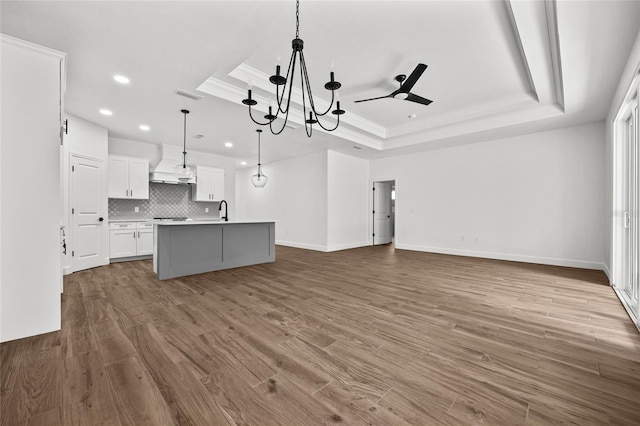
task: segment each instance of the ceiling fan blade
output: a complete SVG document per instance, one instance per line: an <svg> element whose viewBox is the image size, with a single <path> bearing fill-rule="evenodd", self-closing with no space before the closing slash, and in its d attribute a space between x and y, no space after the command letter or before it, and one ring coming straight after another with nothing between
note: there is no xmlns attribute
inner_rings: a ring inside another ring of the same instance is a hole
<svg viewBox="0 0 640 426"><path fill-rule="evenodd" d="M434 101L419 96L411 93L409 93L407 98L405 100L414 102L419 103L424 105L428 105Z"/></svg>
<svg viewBox="0 0 640 426"><path fill-rule="evenodd" d="M381 99L390 97L390 95L386 95L384 96L383 96L372 98L360 100L353 101L356 103L368 101Z"/></svg>
<svg viewBox="0 0 640 426"><path fill-rule="evenodd" d="M406 80L404 81L399 90L403 92L409 92L423 73L427 68L427 65L419 63L416 67Z"/></svg>

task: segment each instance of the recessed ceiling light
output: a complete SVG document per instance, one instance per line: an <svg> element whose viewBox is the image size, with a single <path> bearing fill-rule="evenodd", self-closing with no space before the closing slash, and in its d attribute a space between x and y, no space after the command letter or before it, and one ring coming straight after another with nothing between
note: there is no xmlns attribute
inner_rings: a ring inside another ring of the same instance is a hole
<svg viewBox="0 0 640 426"><path fill-rule="evenodd" d="M248 163L245 161L241 161L240 165L241 164L243 166L244 166Z"/></svg>
<svg viewBox="0 0 640 426"><path fill-rule="evenodd" d="M109 116L113 115L112 111L111 111L107 109L100 109L99 112L104 115Z"/></svg>
<svg viewBox="0 0 640 426"><path fill-rule="evenodd" d="M225 142L225 147L229 148L233 147L233 143L231 142Z"/></svg>
<svg viewBox="0 0 640 426"><path fill-rule="evenodd" d="M409 119L413 119L417 117L417 114L413 113L414 114L410 114L408 117Z"/></svg>
<svg viewBox="0 0 640 426"><path fill-rule="evenodd" d="M140 130L147 131L151 130L149 129L151 128L147 125L141 125L139 126Z"/></svg>
<svg viewBox="0 0 640 426"><path fill-rule="evenodd" d="M126 76L120 75L114 75L114 77L113 77L115 81L121 84L129 84L130 80Z"/></svg>

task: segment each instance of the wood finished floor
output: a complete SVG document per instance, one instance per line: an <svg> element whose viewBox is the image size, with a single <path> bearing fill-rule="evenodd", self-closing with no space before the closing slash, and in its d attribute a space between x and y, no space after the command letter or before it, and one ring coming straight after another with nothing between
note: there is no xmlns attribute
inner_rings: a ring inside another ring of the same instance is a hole
<svg viewBox="0 0 640 426"><path fill-rule="evenodd" d="M255 425L375 424L379 425L558 424L640 424L640 336L607 283L602 272L394 250L389 246L324 253L277 247L277 263L205 274L160 282L155 279L150 261L120 263L76 273L65 278L62 331L1 344L1 424L132 425L144 424Z"/></svg>

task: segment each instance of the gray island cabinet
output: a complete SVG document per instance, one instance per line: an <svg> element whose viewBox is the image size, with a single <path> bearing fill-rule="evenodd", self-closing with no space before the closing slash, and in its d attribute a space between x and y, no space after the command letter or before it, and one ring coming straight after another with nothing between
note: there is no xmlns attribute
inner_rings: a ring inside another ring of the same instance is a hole
<svg viewBox="0 0 640 426"><path fill-rule="evenodd" d="M155 222L153 267L159 281L183 276L275 261L275 221L258 222L235 221L231 222L195 221L169 222Z"/></svg>

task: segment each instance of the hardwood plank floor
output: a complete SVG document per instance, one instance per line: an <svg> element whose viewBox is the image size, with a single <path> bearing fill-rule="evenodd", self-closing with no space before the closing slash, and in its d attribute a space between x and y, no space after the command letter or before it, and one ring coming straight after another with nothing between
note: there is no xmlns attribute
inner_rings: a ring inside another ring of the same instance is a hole
<svg viewBox="0 0 640 426"><path fill-rule="evenodd" d="M600 271L585 270L394 250L392 246L368 247L331 253L323 253L277 246L277 262L157 282L149 260L114 264L66 276L62 305L62 331L0 344L0 421L2 425L172 425L288 425L338 424L389 425L555 424L640 425L640 336Z"/></svg>

